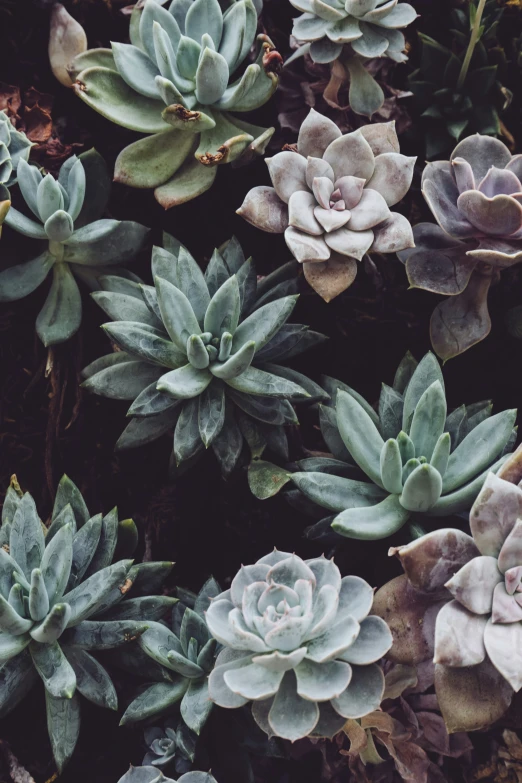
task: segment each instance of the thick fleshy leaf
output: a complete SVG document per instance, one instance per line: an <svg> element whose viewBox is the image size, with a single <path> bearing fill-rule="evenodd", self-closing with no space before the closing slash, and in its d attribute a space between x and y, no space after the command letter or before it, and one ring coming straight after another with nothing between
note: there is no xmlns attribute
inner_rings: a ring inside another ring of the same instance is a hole
<svg viewBox="0 0 522 783"><path fill-rule="evenodd" d="M189 728L198 735L205 724L213 705L209 697L207 677L199 679L194 679L190 680L188 688L182 700L180 707L180 712L184 722Z"/></svg>
<svg viewBox="0 0 522 783"><path fill-rule="evenodd" d="M345 64L350 76L349 101L351 109L356 113L370 118L383 107L385 97L382 88L365 67L362 60L359 56L353 56L346 60Z"/></svg>
<svg viewBox="0 0 522 783"><path fill-rule="evenodd" d="M198 396L208 387L212 380L213 376L207 369L199 370L195 369L192 365L189 364L171 371L160 377L156 389L163 393L167 394L176 399L191 399Z"/></svg>
<svg viewBox="0 0 522 783"><path fill-rule="evenodd" d="M120 725L131 725L149 718L158 716L172 710L184 696L189 684L189 679L180 676L174 683L156 683L150 686L131 702L121 719Z"/></svg>
<svg viewBox="0 0 522 783"><path fill-rule="evenodd" d="M435 631L435 644L434 659L435 663L457 667L474 666L480 663L484 660L486 653L484 645L484 633L488 618L482 615L473 614L456 601L452 601L443 607L437 616Z"/></svg>
<svg viewBox="0 0 522 783"><path fill-rule="evenodd" d="M489 556L482 556L474 558L460 569L445 585L456 600L471 612L479 615L490 614L493 602L493 593L496 585L504 580L498 567L496 558Z"/></svg>
<svg viewBox="0 0 522 783"><path fill-rule="evenodd" d="M470 164L474 174L477 183L484 178L491 166L504 169L511 159L511 154L505 145L497 139L484 135L476 134L465 139L458 144L453 151L450 160L453 161L457 158L462 158Z"/></svg>
<svg viewBox="0 0 522 783"><path fill-rule="evenodd" d="M199 103L204 106L216 103L223 95L227 87L229 79L229 69L226 59L215 51L206 46L200 58L196 75L196 96ZM211 0L203 0L207 2Z"/></svg>
<svg viewBox="0 0 522 783"><path fill-rule="evenodd" d="M54 698L47 689L45 692L46 704L47 726L54 758L59 772L61 772L73 754L79 736L80 726L80 706L78 696L74 695L70 698Z"/></svg>
<svg viewBox="0 0 522 783"><path fill-rule="evenodd" d="M287 672L284 676L269 713L268 717L269 725L275 735L293 741L307 736L315 727L319 719L319 708L315 702L301 698L297 692L295 673Z"/></svg>
<svg viewBox="0 0 522 783"><path fill-rule="evenodd" d="M43 682L47 692L56 699L72 699L76 688L76 678L72 667L65 657L58 643L41 644L32 642L30 646L30 652L35 666Z"/></svg>
<svg viewBox="0 0 522 783"><path fill-rule="evenodd" d="M376 662L388 652L392 645L392 635L387 625L382 618L375 616L370 616L362 620L360 624L360 630L357 638L351 646L344 652L340 655L340 659L349 663L356 665L366 665Z"/></svg>
<svg viewBox="0 0 522 783"><path fill-rule="evenodd" d="M340 390L337 396L336 408L339 431L346 446L353 458L361 468L378 486L382 487L380 472L380 456L384 442L373 421L361 405L347 392Z"/></svg>
<svg viewBox="0 0 522 783"><path fill-rule="evenodd" d="M272 670L252 662L250 665L240 668L232 669L224 673L224 680L226 684L232 691L245 699L252 700L264 699L276 694L284 675L284 671Z"/></svg>
<svg viewBox="0 0 522 783"><path fill-rule="evenodd" d="M256 186L248 192L242 206L235 212L256 227L269 233L284 233L288 226L288 209L286 204L279 197L274 188L266 186Z"/></svg>
<svg viewBox="0 0 522 783"><path fill-rule="evenodd" d="M484 641L489 658L497 670L507 681L517 693L522 686L522 681L520 665L520 640L522 636L522 626L520 622L505 624L493 623L490 618L485 628Z"/></svg>
<svg viewBox="0 0 522 783"><path fill-rule="evenodd" d="M119 221L102 219L77 230L65 243L65 253L64 258L68 263L98 266L105 264L117 264L134 256L144 245L149 229L141 224L131 221Z"/></svg>
<svg viewBox="0 0 522 783"><path fill-rule="evenodd" d="M242 620L239 612L230 601L222 600L216 600L210 606L206 614L206 619L209 629L215 638L223 644L230 646L237 650L245 650L251 652L268 652L269 649L262 639L250 632Z"/></svg>
<svg viewBox="0 0 522 783"><path fill-rule="evenodd" d="M358 622L350 614L338 619L332 626L320 636L315 638L307 643L307 650L306 659L318 663L322 663L335 659L353 644L358 635L360 627Z"/></svg>
<svg viewBox="0 0 522 783"><path fill-rule="evenodd" d="M318 472L293 473L291 479L309 499L325 508L334 511L343 511L347 509L353 509L360 510L364 507L373 506L385 497L385 492L372 484Z"/></svg>
<svg viewBox="0 0 522 783"><path fill-rule="evenodd" d="M406 194L410 188L413 175L413 170L416 158L405 156L395 152L391 152L378 155L375 160L375 169L371 179L367 182L367 187L380 193L384 198L389 207L398 203Z"/></svg>
<svg viewBox="0 0 522 783"><path fill-rule="evenodd" d="M282 201L288 204L291 196L298 191L308 191L308 186L306 180L306 174L307 162L306 158L301 155L294 152L284 151L266 160L274 188L277 194Z"/></svg>
<svg viewBox="0 0 522 783"><path fill-rule="evenodd" d="M72 81L68 71L68 67L75 57L87 49L87 39L85 31L79 22L74 19L62 4L57 4L52 7L50 24L48 53L50 65L54 75L63 86L72 87Z"/></svg>
<svg viewBox="0 0 522 783"><path fill-rule="evenodd" d="M377 540L392 535L403 527L410 517L410 512L401 505L398 495L390 495L379 503L365 508L354 508L346 510L337 515L332 523L332 529L341 535L351 538L362 540Z"/></svg>
<svg viewBox="0 0 522 783"><path fill-rule="evenodd" d="M352 677L352 669L348 664L337 660L319 664L309 660L304 660L294 669L297 680L297 692L302 698L316 702L323 702L339 696L347 687Z"/></svg>
<svg viewBox="0 0 522 783"><path fill-rule="evenodd" d="M490 235L507 236L516 232L522 226L522 206L512 197L505 195L499 195L489 198L478 190L463 192L458 199L457 206L462 215L474 226L480 231Z"/></svg>
<svg viewBox="0 0 522 783"><path fill-rule="evenodd" d="M189 157L178 171L164 184L155 189L154 194L158 203L166 209L188 202L210 189L217 175L217 166L204 166L195 157Z"/></svg>
<svg viewBox="0 0 522 783"><path fill-rule="evenodd" d="M493 473L489 473L482 489L474 503L470 515L470 526L472 534L481 554L498 557L504 542L512 530L516 521L522 514L522 490L517 485L499 478Z"/></svg>
<svg viewBox="0 0 522 783"><path fill-rule="evenodd" d="M215 666L209 676L209 695L213 702L222 707L229 708L235 708L243 706L248 700L231 691L229 687L225 684L224 676L226 672L251 665L252 656L242 651L238 651L225 647L219 655Z"/></svg>
<svg viewBox="0 0 522 783"><path fill-rule="evenodd" d="M27 217L22 213L12 207L8 211L4 218L4 223L14 229L14 230L31 238L38 239L48 239L47 235L43 226Z"/></svg>
<svg viewBox="0 0 522 783"><path fill-rule="evenodd" d="M341 715L346 718L357 719L379 708L384 692L384 676L380 667L375 664L367 666L353 666L351 681L344 693L331 701L332 706Z"/></svg>
<svg viewBox="0 0 522 783"><path fill-rule="evenodd" d="M404 546L397 547L392 553L397 555L405 572L412 586L423 592L432 592L440 590L465 564L478 556L479 552L473 539L468 535L457 529L448 528L429 533Z"/></svg>
<svg viewBox="0 0 522 783"><path fill-rule="evenodd" d="M186 360L183 353L159 331L154 328L138 322L118 321L104 324L103 329L118 346L132 355L143 361L152 363L157 366L179 368ZM113 376L114 378L121 377L126 371L125 362L116 367L112 367L91 376L90 381L103 373L109 378ZM154 379L145 372L143 367L143 384L142 389Z"/></svg>
<svg viewBox="0 0 522 783"><path fill-rule="evenodd" d="M402 506L409 511L414 512L418 512L427 511L435 505L441 496L442 488L442 478L439 472L429 463L420 464L409 474L404 483L403 490L399 499Z"/></svg>
<svg viewBox="0 0 522 783"><path fill-rule="evenodd" d="M341 132L336 124L331 120L313 109L311 109L309 113L301 125L298 138L298 152L306 159L309 157L322 158L325 151L330 144L341 136Z"/></svg>
<svg viewBox="0 0 522 783"><path fill-rule="evenodd" d="M194 139L191 133L172 128L137 141L130 144L119 153L115 163L114 180L132 187L143 188L156 188L172 178L188 158L194 145Z"/></svg>
<svg viewBox="0 0 522 783"><path fill-rule="evenodd" d="M87 699L98 706L110 709L117 710L117 697L115 688L106 670L93 657L83 650L70 648L65 648L64 651L69 662L75 671L77 690Z"/></svg>

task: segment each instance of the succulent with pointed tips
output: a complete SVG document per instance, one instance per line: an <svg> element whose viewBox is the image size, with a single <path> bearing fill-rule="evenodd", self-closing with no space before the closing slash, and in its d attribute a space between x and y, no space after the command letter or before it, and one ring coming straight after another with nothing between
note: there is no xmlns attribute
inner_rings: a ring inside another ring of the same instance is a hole
<svg viewBox="0 0 522 783"><path fill-rule="evenodd" d="M455 148L449 161L439 161L426 165L422 180L423 194L438 224L421 223L414 228L415 248L400 252L399 256L405 264L410 286L449 296L435 308L431 318L431 340L436 353L445 360L458 355L485 338L490 333L491 323L487 305L487 296L491 284L497 280L502 269L520 263L522 256L522 155L513 156L500 140L476 134L461 141Z"/></svg>
<svg viewBox="0 0 522 783"><path fill-rule="evenodd" d="M331 527L337 533L350 538L372 540L388 537L420 515L443 517L468 510L476 498L489 471L499 469L516 437L514 429L516 410L507 410L493 416L490 401L460 407L448 415L443 377L437 359L429 352L418 365L409 353L399 367L392 387L383 384L377 413L356 391L334 379L326 378L325 385L331 397L331 407L320 406L321 431L334 458L310 458L299 463L304 470L287 476L309 500L335 514L318 523L315 533L320 534ZM314 528L308 534L314 538Z"/></svg>
<svg viewBox="0 0 522 783"><path fill-rule="evenodd" d="M297 261L301 263L309 284L328 302L351 285L356 276L358 263L367 252L390 253L413 246L412 229L407 219L399 213L391 212L390 207L398 203L408 191L412 180L415 159L400 154L398 139L392 122L368 125L344 136L334 122L312 109L300 129L296 151L284 151L267 160L273 187L255 187L248 194L237 213L258 228L271 233L284 233L286 242Z"/></svg>
<svg viewBox="0 0 522 783"><path fill-rule="evenodd" d="M148 750L143 760L143 766L153 766L160 769L172 766L179 775L190 770L194 759L196 736L186 725L183 721L178 721L169 717L164 723L163 727L155 726L150 726L144 729L144 737Z"/></svg>
<svg viewBox="0 0 522 783"><path fill-rule="evenodd" d="M131 766L128 772L119 779L118 783L176 783L173 779L165 777L160 769L153 766L149 766L135 767ZM198 771L192 771L184 774L178 778L177 783L218 783L211 773Z"/></svg>
<svg viewBox="0 0 522 783"><path fill-rule="evenodd" d="M76 333L81 323L82 311L81 297L76 278L84 281L91 289L97 287L97 277L110 272L113 265L129 260L144 244L149 229L136 222L99 219L105 208L110 190L110 182L103 158L93 149L79 157L73 156L62 165L57 181L50 173L44 176L36 166L29 165L22 157L17 166L18 183L31 217L13 208L9 210L4 222L12 229L33 239L48 241L48 247L41 254L27 262L13 265L0 273L0 302L16 301L30 294L40 286L52 270L53 280L46 300L37 318L35 329L45 346L64 342ZM123 270L120 274L131 275Z"/></svg>
<svg viewBox="0 0 522 783"><path fill-rule="evenodd" d="M405 53L406 44L404 35L401 31L415 20L417 13L411 5L397 0L290 0L293 6L304 13L294 20L293 35L302 45L290 59L309 54L314 61L320 63L331 63L337 60L346 68L350 76L350 106L353 111L370 117L383 106L384 96L382 90L363 65L369 58L386 57L400 64L408 59Z"/></svg>
<svg viewBox="0 0 522 783"><path fill-rule="evenodd" d="M383 672L376 663L389 649L392 641L389 629L383 620L369 615L373 601L373 590L362 578L352 576L342 577L336 565L323 557L305 561L296 555L275 550L252 565L242 567L233 580L230 589L213 599L206 613L207 624L212 634L224 647L209 678L210 698L221 707L238 708L252 701L252 715L265 733L294 741L310 735L332 737L341 730L347 718L359 718L379 707L384 689Z"/></svg>
<svg viewBox="0 0 522 783"><path fill-rule="evenodd" d="M60 772L73 754L80 730L79 693L98 706L117 709L116 693L109 675L91 653L124 645L140 636L148 627L147 618L160 618L173 602L171 598L153 597L128 599L120 603L153 566L164 577L173 564L149 564L134 567L128 558L137 544L137 532L133 520L119 520L116 508L104 517L100 514L91 517L80 491L65 475L58 486L50 527L46 529L41 523L32 496L22 493L14 479L8 490L3 507L0 531L0 715L5 716L22 700L40 677L45 687L48 730L56 763ZM115 555L121 559L113 563Z"/></svg>
<svg viewBox="0 0 522 783"><path fill-rule="evenodd" d="M7 110L0 111L0 236L3 223L11 203L9 188L17 182L17 170L20 160L27 162L32 144L24 133L16 130L7 114Z"/></svg>
<svg viewBox="0 0 522 783"><path fill-rule="evenodd" d="M217 645L205 624L204 613L213 598L220 593L219 584L212 578L206 582L197 597L183 590L180 602L173 608L170 625L164 622L149 622L148 629L134 644L114 651L113 660L124 669L147 679L149 683L129 705L121 720L122 725L132 724L160 716L179 705L181 718L185 728L179 728L176 738L187 753L191 743L190 731L199 735L212 709L212 703L208 697L208 676L214 665Z"/></svg>
<svg viewBox="0 0 522 783"><path fill-rule="evenodd" d="M375 612L388 620L395 640L388 657L397 662L413 664L432 658L436 664L435 683L438 700L449 731L482 729L499 719L508 708L514 693L522 688L522 664L520 639L522 632L521 586L522 562L519 543L522 509L522 448L518 447L497 474L489 473L470 513L471 537L457 529L438 530L389 552L398 555L405 572L378 591L375 602Z"/></svg>
<svg viewBox="0 0 522 783"><path fill-rule="evenodd" d="M92 295L113 321L103 326L109 336L122 350L99 359L84 370L84 388L103 396L133 401L128 413L132 420L118 441L117 449L136 447L174 429L174 454L176 463L189 465L211 445L225 475L229 474L237 462L245 439L256 457L268 445L280 454L287 451L284 425L298 422L291 402L316 400L326 396L322 389L302 374L283 366L283 361L326 339L302 325L286 324L297 301L293 263L258 283L253 261L246 260L235 238L215 252L204 274L186 248L166 234L166 249L154 248L151 264L155 287L108 277L101 281L104 291Z"/></svg>
<svg viewBox="0 0 522 783"><path fill-rule="evenodd" d="M258 22L256 8L252 0L236 0L224 12L217 0L173 0L167 6L164 0L148 0L135 5L130 22L130 44L112 43L112 49L92 49L77 57L72 68L76 81L73 89L81 99L112 122L148 135L124 149L116 160L115 179L133 187L155 189L156 200L166 208L189 201L210 188L216 176L216 165L240 160L244 162L263 152L274 130L258 127L236 117L259 107L269 100L279 83L273 69L280 59L267 35L258 36L259 51L256 61L248 65L240 77L236 75L254 44Z"/></svg>

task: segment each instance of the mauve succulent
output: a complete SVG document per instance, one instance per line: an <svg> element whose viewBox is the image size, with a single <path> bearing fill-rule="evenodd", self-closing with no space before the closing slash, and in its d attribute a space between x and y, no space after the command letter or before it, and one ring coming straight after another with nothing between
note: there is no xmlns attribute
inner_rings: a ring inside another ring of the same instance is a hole
<svg viewBox="0 0 522 783"><path fill-rule="evenodd" d="M487 304L487 294L490 286L502 270L522 261L522 155L512 156L507 147L498 139L478 134L465 139L456 146L449 161L429 163L423 173L422 192L438 224L421 223L414 228L415 248L398 253L405 265L411 286L450 296L435 308L431 321L431 337L434 349L441 358L448 359L461 353L487 336L491 327Z"/></svg>
<svg viewBox="0 0 522 783"><path fill-rule="evenodd" d="M390 253L414 246L411 226L404 216L389 210L407 194L411 183L415 158L401 155L393 122L368 125L344 136L335 123L312 109L300 128L296 151L285 150L266 160L274 187L258 186L249 192L237 213L257 227L270 233L284 233L286 242L297 261L303 264L304 273L309 283L328 302L351 285L357 273L357 264L367 252Z"/></svg>

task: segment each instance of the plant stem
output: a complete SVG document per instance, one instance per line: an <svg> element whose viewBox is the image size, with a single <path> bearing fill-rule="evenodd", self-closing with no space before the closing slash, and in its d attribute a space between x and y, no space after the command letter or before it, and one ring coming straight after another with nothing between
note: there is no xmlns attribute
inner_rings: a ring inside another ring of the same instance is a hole
<svg viewBox="0 0 522 783"><path fill-rule="evenodd" d="M479 2L468 46L462 65L459 75L456 87L457 91L461 90L466 78L475 47L478 40L482 17L486 1L487 0L479 0Z"/></svg>

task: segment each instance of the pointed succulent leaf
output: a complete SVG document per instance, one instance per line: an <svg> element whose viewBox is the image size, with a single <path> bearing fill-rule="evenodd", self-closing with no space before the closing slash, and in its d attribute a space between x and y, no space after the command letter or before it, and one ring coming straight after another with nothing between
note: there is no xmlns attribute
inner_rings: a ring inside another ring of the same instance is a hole
<svg viewBox="0 0 522 783"><path fill-rule="evenodd" d="M332 529L343 536L360 540L378 540L394 534L404 526L410 517L410 512L402 506L397 495L390 495L377 504L362 508L353 508L343 511L337 515L332 523Z"/></svg>
<svg viewBox="0 0 522 783"><path fill-rule="evenodd" d="M380 456L384 443L382 438L371 418L357 401L349 394L341 390L338 394L336 408L339 431L346 446L353 458L361 468L379 487L383 486L380 473Z"/></svg>
<svg viewBox="0 0 522 783"><path fill-rule="evenodd" d="M61 636L67 625L71 616L71 611L69 605L65 603L57 603L52 608L45 618L40 624L32 629L30 633L35 642L39 644L52 644Z"/></svg>
<svg viewBox="0 0 522 783"><path fill-rule="evenodd" d="M258 350L268 343L271 338L286 321L294 308L297 301L297 296L289 296L267 304L256 310L240 324L235 332L232 351L237 351L246 341L254 341Z"/></svg>
<svg viewBox="0 0 522 783"><path fill-rule="evenodd" d="M399 494L402 490L402 461L399 447L396 439L390 439L385 442L381 452L380 461L381 477L384 488L389 492L393 494Z"/></svg>
<svg viewBox="0 0 522 783"><path fill-rule="evenodd" d="M74 671L64 655L58 643L56 642L44 645L32 642L30 646L30 652L36 669L42 679L47 692L56 699L72 699L76 688L76 679Z"/></svg>
<svg viewBox="0 0 522 783"><path fill-rule="evenodd" d="M47 726L54 758L60 773L73 754L78 739L80 728L80 707L78 698L75 694L70 698L56 698L46 689L45 695L46 699Z"/></svg>
<svg viewBox="0 0 522 783"><path fill-rule="evenodd" d="M241 303L238 281L235 274L226 280L220 287L213 296L207 309L204 318L204 330L219 338L226 332L233 334L236 332L239 320Z"/></svg>
<svg viewBox="0 0 522 783"><path fill-rule="evenodd" d="M444 383L442 374L439 363L433 354L429 352L423 358L416 368L409 382L404 394L404 404L402 424L402 429L408 434L415 409L420 399L429 386L436 381L440 382L443 392L444 390Z"/></svg>
<svg viewBox="0 0 522 783"><path fill-rule="evenodd" d="M212 383L207 388L199 397L198 420L199 434L206 448L210 447L209 446L222 429L225 419L225 392L222 384Z"/></svg>
<svg viewBox="0 0 522 783"><path fill-rule="evenodd" d="M110 709L117 710L117 697L115 688L106 670L93 657L83 650L65 647L64 652L75 673L78 692L90 701L98 706Z"/></svg>
<svg viewBox="0 0 522 783"><path fill-rule="evenodd" d="M443 434L446 417L446 400L444 391L439 381L435 381L426 390L420 398L415 408L411 424L409 435L415 446L415 453L417 457L424 456L427 460L431 459L436 444L439 438Z"/></svg>

